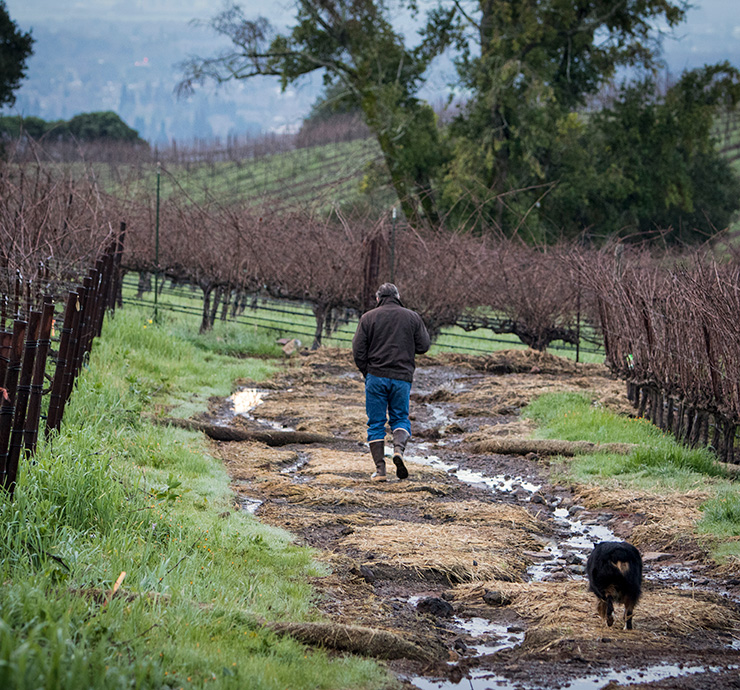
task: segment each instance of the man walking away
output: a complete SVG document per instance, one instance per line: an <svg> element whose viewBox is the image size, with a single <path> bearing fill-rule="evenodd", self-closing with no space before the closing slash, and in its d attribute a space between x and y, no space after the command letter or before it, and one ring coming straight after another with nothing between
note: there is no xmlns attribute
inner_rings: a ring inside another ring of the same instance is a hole
<svg viewBox="0 0 740 690"><path fill-rule="evenodd" d="M389 422L393 438L393 459L398 479L408 478L408 471L403 461L403 454L411 434L409 418L409 400L415 365L415 355L427 352L430 346L430 336L421 318L417 313L402 306L398 290L393 283L383 283L376 292L377 306L364 314L361 318L353 340L353 354L356 365L365 378L366 407L368 432L367 439L376 470L371 479L382 481L387 480L384 453L385 425Z"/></svg>

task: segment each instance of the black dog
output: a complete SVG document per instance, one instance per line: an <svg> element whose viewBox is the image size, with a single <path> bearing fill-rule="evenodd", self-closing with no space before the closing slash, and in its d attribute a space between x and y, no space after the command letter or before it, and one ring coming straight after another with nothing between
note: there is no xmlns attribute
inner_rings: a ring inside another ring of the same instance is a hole
<svg viewBox="0 0 740 690"><path fill-rule="evenodd" d="M586 570L589 582L589 590L595 594L599 600L597 609L599 614L606 622L608 626L612 626L614 621L614 603L622 603L625 608L625 629L632 629L632 618L634 609L641 595L642 569L642 559L638 550L627 542L602 542L597 544L587 559Z"/></svg>

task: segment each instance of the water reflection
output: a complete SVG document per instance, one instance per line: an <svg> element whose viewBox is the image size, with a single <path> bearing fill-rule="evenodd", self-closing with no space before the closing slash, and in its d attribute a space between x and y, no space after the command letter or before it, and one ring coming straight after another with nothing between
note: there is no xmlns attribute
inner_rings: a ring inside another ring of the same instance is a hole
<svg viewBox="0 0 740 690"><path fill-rule="evenodd" d="M230 398L235 414L246 415L263 402L264 398L268 392L252 388L246 388L234 393Z"/></svg>

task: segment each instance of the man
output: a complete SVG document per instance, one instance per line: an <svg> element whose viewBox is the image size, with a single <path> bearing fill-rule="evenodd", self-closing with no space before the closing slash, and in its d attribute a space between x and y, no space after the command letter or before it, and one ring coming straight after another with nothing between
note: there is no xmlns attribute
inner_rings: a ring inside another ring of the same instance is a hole
<svg viewBox="0 0 740 690"><path fill-rule="evenodd" d="M383 283L376 293L377 306L367 312L361 317L353 342L353 354L356 365L365 378L366 407L368 432L367 439L376 470L371 479L382 481L387 480L384 453L386 411L393 438L393 459L398 479L408 478L408 471L403 462L403 453L410 437L409 400L411 385L415 368L415 355L427 352L430 346L430 337L421 317L416 313L402 306L398 290L392 283Z"/></svg>

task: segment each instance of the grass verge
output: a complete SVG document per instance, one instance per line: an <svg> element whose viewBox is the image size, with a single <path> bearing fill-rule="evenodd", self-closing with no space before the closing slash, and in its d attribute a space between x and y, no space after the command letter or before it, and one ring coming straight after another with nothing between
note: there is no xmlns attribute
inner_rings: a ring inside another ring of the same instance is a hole
<svg viewBox="0 0 740 690"><path fill-rule="evenodd" d="M538 424L537 435L541 438L557 438L567 440L584 440L599 443L615 442L636 444L637 448L627 455L600 453L561 460L559 467L564 478L584 483L594 483L657 492L702 489L711 495L701 506L703 517L696 527L697 533L708 536L714 545L713 554L719 561L728 556L740 556L740 502L737 483L729 480L725 469L717 463L713 454L706 448L693 449L681 444L646 420L621 416L594 404L587 395L572 393L543 394L527 407L524 413Z"/></svg>
<svg viewBox="0 0 740 690"><path fill-rule="evenodd" d="M265 526L234 505L227 475L220 463L211 457L202 435L151 424L146 418L158 404L197 407L210 395L228 395L234 378L264 379L273 368L269 361L226 358L175 335L176 328L150 323L140 310L121 310L107 323L78 382L59 433L40 446L32 463L23 462L14 502L0 502L0 688L249 688L278 690L308 688L378 688L393 685L386 671L376 663L355 657L333 657L272 633L262 623L272 620L315 620L315 594L306 580L325 572L310 550L294 545L288 533ZM122 594L109 601L106 595L123 572Z"/></svg>

